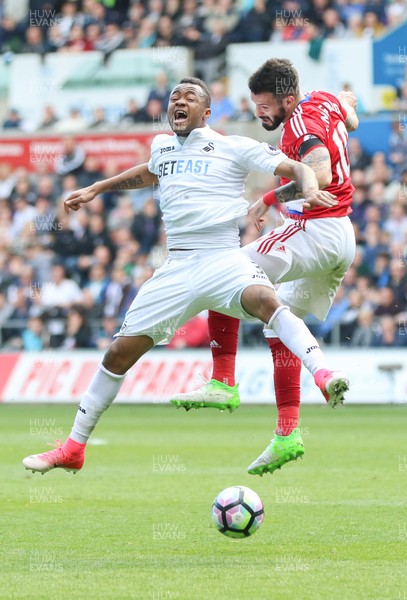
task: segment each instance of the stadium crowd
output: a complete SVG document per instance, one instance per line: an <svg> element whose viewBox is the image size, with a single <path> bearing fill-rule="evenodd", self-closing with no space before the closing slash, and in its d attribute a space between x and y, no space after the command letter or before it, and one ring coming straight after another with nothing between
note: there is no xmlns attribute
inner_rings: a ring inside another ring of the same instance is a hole
<svg viewBox="0 0 407 600"><path fill-rule="evenodd" d="M106 348L137 291L165 259L165 237L158 206L158 191L152 189L104 194L77 213L66 215L62 209L63 200L75 189L113 174L103 169L93 156L88 156L70 134L110 129L102 106L95 110L91 123L82 117L80 107L73 107L69 116L61 120L52 106L47 105L39 129L57 132L64 136L64 155L50 168L31 173L22 167L12 170L6 159L0 162L0 330L2 347L37 351L49 348ZM249 103L244 98L236 108L227 96L221 79L225 49L229 42L305 39L310 41L310 51L317 55L324 40L330 37L375 36L406 18L406 4L399 0L360 0L356 3L350 0L242 0L235 2L231 0L150 0L146 1L110 0L57 1L23 0L15 4L26 11L20 20L7 13L3 2L0 14L0 52L59 52L100 50L108 55L116 49L186 45L194 50L196 75L208 60L216 59L216 79L210 79L213 101L211 126L230 120L246 121L255 119ZM326 322L308 321L315 334L328 343L356 346L407 346L407 125L395 120L389 140L390 156L363 148L356 135L350 139L349 150L355 194L352 218L358 243L356 260L346 276ZM130 99L117 126L152 122L165 113L169 95L168 83L164 74L159 74L143 108ZM199 316L174 337L173 347L207 345L208 337L205 315ZM244 325L242 343L259 344L261 326ZM3 129L23 129L22 117L12 108L3 122ZM241 221L242 243L248 243L258 235L248 218ZM270 230L279 218L273 208L265 223L265 231ZM278 185L272 177L269 189ZM258 197L265 190L255 190Z"/></svg>
<svg viewBox="0 0 407 600"><path fill-rule="evenodd" d="M113 52L118 49L186 47L192 51L195 75L214 85L212 95L214 99L220 94L219 104L224 112L221 116L243 121L254 118L244 97L240 106L235 106L226 98L220 80L226 76L226 47L231 43L304 40L309 42L308 56L318 61L325 39L374 38L407 19L407 4L402 0L275 0L83 0L4 0L0 5L0 52L7 65L17 53L56 53L101 51L107 62ZM113 126L122 127L142 123L150 123L158 119L164 120L168 96L168 81L158 81L155 92L146 97L143 106L130 98L119 114L107 115L103 105L95 108L90 118L90 107L71 107L70 115L59 115L56 107L50 103L45 106L40 122L32 123L29 115L22 115L17 108L11 107L2 122L3 130L76 132L86 129L101 131ZM389 99L392 108L405 110L407 103L407 80L397 83L396 97ZM360 102L359 113L365 109ZM212 124L217 120L214 114Z"/></svg>
<svg viewBox="0 0 407 600"><path fill-rule="evenodd" d="M223 54L228 43L243 43L273 40L310 40L313 53L318 53L323 42L326 38L373 37L382 34L386 27L396 26L407 17L407 7L402 0L289 0L178 0L15 0L2 3L0 34L0 52L33 52L37 53L99 50L107 54L119 48L141 48L182 45L193 49L196 60L209 59ZM15 18L20 12L21 18Z"/></svg>

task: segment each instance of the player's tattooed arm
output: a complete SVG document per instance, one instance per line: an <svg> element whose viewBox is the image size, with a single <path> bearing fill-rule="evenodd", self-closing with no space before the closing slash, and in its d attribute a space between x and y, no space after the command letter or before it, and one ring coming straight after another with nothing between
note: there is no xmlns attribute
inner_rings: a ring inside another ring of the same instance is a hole
<svg viewBox="0 0 407 600"><path fill-rule="evenodd" d="M93 200L97 195L105 192L134 189L148 187L158 183L158 177L148 170L148 162L125 171L118 175L95 183L90 186L75 191L64 201L64 211L69 214L69 209L76 211L80 209L82 205Z"/></svg>
<svg viewBox="0 0 407 600"><path fill-rule="evenodd" d="M356 113L357 105L357 98L352 92L343 90L339 93L337 97L346 113L345 123L346 127L349 132L355 131L358 127L359 123L359 120Z"/></svg>
<svg viewBox="0 0 407 600"><path fill-rule="evenodd" d="M315 172L308 166L300 162L286 158L278 166L275 171L276 175L293 180L290 183L264 195L251 206L249 210L249 215L252 219L258 231L261 231L264 221L263 217L271 206L278 203L279 198L284 202L298 198L304 198L303 208L307 209L311 209L316 206L331 207L338 204L336 197L328 192L318 189L318 180Z"/></svg>
<svg viewBox="0 0 407 600"><path fill-rule="evenodd" d="M113 191L126 190L131 189L135 189L139 187L143 187L144 182L142 177L139 174L134 177L129 177L117 183L115 183L110 186L110 190Z"/></svg>
<svg viewBox="0 0 407 600"><path fill-rule="evenodd" d="M330 155L328 149L322 144L316 146L303 156L301 160L302 164L309 166L314 172L317 178L319 189L323 189L330 185L332 178L332 168Z"/></svg>
<svg viewBox="0 0 407 600"><path fill-rule="evenodd" d="M301 198L303 197L301 191L297 186L297 184L293 181L288 183L275 189L275 194L276 198L279 203L285 203L295 199Z"/></svg>

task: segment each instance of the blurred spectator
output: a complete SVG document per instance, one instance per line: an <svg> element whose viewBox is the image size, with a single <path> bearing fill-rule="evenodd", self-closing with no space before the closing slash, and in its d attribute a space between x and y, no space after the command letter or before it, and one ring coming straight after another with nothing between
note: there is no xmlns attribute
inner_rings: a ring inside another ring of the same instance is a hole
<svg viewBox="0 0 407 600"><path fill-rule="evenodd" d="M121 120L123 124L128 124L139 123L144 122L144 113L142 109L141 110L137 103L134 99L129 99L127 105L127 110L122 117Z"/></svg>
<svg viewBox="0 0 407 600"><path fill-rule="evenodd" d="M103 297L104 305L104 315L110 317L123 317L129 304L131 303L130 297L132 290L130 279L123 268L113 267L111 274L110 279L104 291ZM133 299L135 295L133 292Z"/></svg>
<svg viewBox="0 0 407 600"><path fill-rule="evenodd" d="M386 156L384 152L375 152L371 158L371 162L369 166L366 170L366 178L368 183L375 182L381 182L386 185L391 179L391 170L388 166L386 160Z"/></svg>
<svg viewBox="0 0 407 600"><path fill-rule="evenodd" d="M58 118L53 107L50 105L45 105L43 109L43 117L41 121L38 126L39 129L49 129L54 127L58 121Z"/></svg>
<svg viewBox="0 0 407 600"><path fill-rule="evenodd" d="M161 221L161 216L158 210L157 205L154 199L149 199L144 205L141 212L135 215L131 228L132 235L140 244L140 252L147 255L158 240Z"/></svg>
<svg viewBox="0 0 407 600"><path fill-rule="evenodd" d="M371 274L371 279L375 286L375 287L379 288L388 286L390 278L390 271L389 267L390 261L390 257L388 253L382 252L377 255L376 258L372 275Z"/></svg>
<svg viewBox="0 0 407 600"><path fill-rule="evenodd" d="M28 203L32 205L35 203L37 195L32 188L30 180L26 174L22 173L17 179L13 190L10 196L10 200L13 205L17 197L21 197L25 199Z"/></svg>
<svg viewBox="0 0 407 600"><path fill-rule="evenodd" d="M393 241L396 242L407 243L407 222L406 205L401 202L394 202L390 208L390 212L389 216L385 221L383 227L385 231L389 232Z"/></svg>
<svg viewBox="0 0 407 600"><path fill-rule="evenodd" d="M373 38L380 36L385 30L385 26L380 21L377 13L373 10L369 10L369 7L367 7L362 20L362 26L363 36Z"/></svg>
<svg viewBox="0 0 407 600"><path fill-rule="evenodd" d="M239 108L236 110L231 118L231 120L240 122L244 122L256 120L256 117L251 109L250 104L248 98L242 97L239 103Z"/></svg>
<svg viewBox="0 0 407 600"><path fill-rule="evenodd" d="M103 303L103 296L107 285L109 281L105 268L101 264L95 263L91 268L89 272L89 277L84 289L86 291L90 294L94 304Z"/></svg>
<svg viewBox="0 0 407 600"><path fill-rule="evenodd" d="M13 221L11 229L11 235L13 240L14 240L23 234L24 229L28 226L28 227L35 217L36 211L34 207L27 203L27 199L23 196L17 196L14 201L13 206Z"/></svg>
<svg viewBox="0 0 407 600"><path fill-rule="evenodd" d="M175 30L174 21L169 15L165 14L166 15L161 16L158 22L157 27L157 33L156 38L154 43L154 47L166 48L168 47L180 45L181 41Z"/></svg>
<svg viewBox="0 0 407 600"><path fill-rule="evenodd" d="M13 312L13 308L11 304L8 300L6 295L3 290L0 293L0 329L5 325L11 316L12 312Z"/></svg>
<svg viewBox="0 0 407 600"><path fill-rule="evenodd" d="M43 32L41 28L37 26L31 26L26 30L25 35L25 41L22 47L22 52L31 53L44 54L48 49L47 43L44 40Z"/></svg>
<svg viewBox="0 0 407 600"><path fill-rule="evenodd" d="M10 196L15 184L15 177L11 167L9 163L4 162L0 162L0 199L6 199Z"/></svg>
<svg viewBox="0 0 407 600"><path fill-rule="evenodd" d="M226 34L232 32L238 24L239 20L239 14L234 4L234 0L218 0L214 5L210 12L203 22L203 29L211 33L217 33L219 30L219 25L221 24Z"/></svg>
<svg viewBox="0 0 407 600"><path fill-rule="evenodd" d="M23 350L30 351L41 351L44 347L44 323L40 317L30 317L28 320L26 329L23 330L22 335L22 346Z"/></svg>
<svg viewBox="0 0 407 600"><path fill-rule="evenodd" d="M378 290L378 299L377 304L374 310L375 317L379 317L385 315L389 315L394 316L401 312L403 308L396 303L394 291L389 287L384 287Z"/></svg>
<svg viewBox="0 0 407 600"><path fill-rule="evenodd" d="M370 165L371 159L368 153L363 149L359 139L353 136L349 138L348 145L348 155L350 161L351 169L364 169Z"/></svg>
<svg viewBox="0 0 407 600"><path fill-rule="evenodd" d="M323 17L326 10L331 6L333 0L310 0L309 5L309 9L307 15L308 19L319 26L323 25ZM301 9L301 5L296 1L296 10ZM283 8L287 9L287 2L283 2Z"/></svg>
<svg viewBox="0 0 407 600"><path fill-rule="evenodd" d="M233 104L229 97L225 95L224 84L220 81L214 81L210 86L211 95L212 99L211 104L211 115L207 123L212 126L221 124L223 122L231 119L235 113L235 109Z"/></svg>
<svg viewBox="0 0 407 600"><path fill-rule="evenodd" d="M47 38L47 44L49 52L57 52L65 46L66 40L61 31L59 24L54 24L48 29Z"/></svg>
<svg viewBox="0 0 407 600"><path fill-rule="evenodd" d="M62 344L62 349L85 349L94 348L95 346L91 329L87 322L84 311L80 306L74 305L68 311L66 327L66 336Z"/></svg>
<svg viewBox="0 0 407 600"><path fill-rule="evenodd" d="M348 299L348 305L341 317L340 322L340 342L343 344L348 346L358 325L358 316L363 304L363 297L361 291L354 289L349 292ZM368 308L368 306L364 306L364 308Z"/></svg>
<svg viewBox="0 0 407 600"><path fill-rule="evenodd" d="M229 42L229 34L226 32L224 23L220 20L214 22L210 32L201 32L197 30L191 30L191 45L194 51L194 59L195 75L201 78L208 83L220 78L226 76L226 48Z"/></svg>
<svg viewBox="0 0 407 600"><path fill-rule="evenodd" d="M78 175L83 173L83 167L86 157L86 155L82 147L78 145L73 137L66 137L63 141L63 150L61 155L57 157L54 167L55 171L58 175L63 176L74 174Z"/></svg>
<svg viewBox="0 0 407 600"><path fill-rule="evenodd" d="M65 118L60 119L54 126L54 130L60 133L71 133L83 131L88 125L85 119L81 115L81 110L77 107L72 107L69 112L69 116Z"/></svg>
<svg viewBox="0 0 407 600"><path fill-rule="evenodd" d="M18 110L14 108L10 108L10 109L2 125L3 129L21 129L22 125L22 119L20 114Z"/></svg>
<svg viewBox="0 0 407 600"><path fill-rule="evenodd" d="M369 347L373 345L375 336L374 319L374 312L369 308L360 310L357 319L357 326L354 331L352 335L351 342L351 346L356 347Z"/></svg>
<svg viewBox="0 0 407 600"><path fill-rule="evenodd" d="M78 183L79 187L86 187L92 184L96 181L103 179L103 173L100 167L99 161L96 157L92 156L86 156L86 157L81 170L78 175Z"/></svg>
<svg viewBox="0 0 407 600"><path fill-rule="evenodd" d="M157 35L155 22L151 18L147 17L141 21L140 27L137 34L137 48L149 48L153 46L156 40Z"/></svg>
<svg viewBox="0 0 407 600"><path fill-rule="evenodd" d="M101 36L101 37L94 42L94 49L101 51L106 55L110 55L113 51L123 47L124 43L124 36L118 24L116 23L107 23Z"/></svg>
<svg viewBox="0 0 407 600"><path fill-rule="evenodd" d="M393 291L396 303L401 308L400 312L404 312L407 307L407 281L406 262L404 257L393 257L390 262L390 276L387 284Z"/></svg>
<svg viewBox="0 0 407 600"><path fill-rule="evenodd" d="M390 124L392 130L389 139L389 160L392 166L396 167L396 171L400 176L400 171L407 163L407 119L404 127L402 126L404 122L394 121Z"/></svg>
<svg viewBox="0 0 407 600"><path fill-rule="evenodd" d="M236 32L237 41L249 43L254 42L265 42L269 40L272 30L272 19L267 7L267 3L266 0L254 0L252 8L247 12L242 14L239 21Z"/></svg>
<svg viewBox="0 0 407 600"><path fill-rule="evenodd" d="M90 51L96 49L96 40L99 40L99 36L94 40L90 39L86 35L84 28L78 24L74 24L69 33L68 41L63 48L64 51L75 52L79 52Z"/></svg>
<svg viewBox="0 0 407 600"><path fill-rule="evenodd" d="M335 8L329 8L324 11L322 18L323 23L322 28L322 34L325 39L330 38L343 38L347 35L345 26L341 21L338 13Z"/></svg>
<svg viewBox="0 0 407 600"><path fill-rule="evenodd" d="M75 25L83 25L84 21L84 15L78 11L78 4L74 1L70 0L66 0L60 5L60 9L61 13L57 14L56 21L59 27L60 33L65 43L69 40L69 36L72 29Z"/></svg>
<svg viewBox="0 0 407 600"><path fill-rule="evenodd" d="M95 23L90 23L85 30L85 45L87 50L92 51L97 49L97 45L101 38L101 28L99 24Z"/></svg>
<svg viewBox="0 0 407 600"><path fill-rule="evenodd" d="M107 122L105 113L105 109L102 107L96 107L93 112L93 120L89 125L89 129L92 129L100 131L105 131L112 126Z"/></svg>
<svg viewBox="0 0 407 600"><path fill-rule="evenodd" d="M120 325L115 317L111 317L105 316L102 321L102 325L101 329L97 332L96 337L96 347L100 350L105 350L111 345L114 334L118 332Z"/></svg>
<svg viewBox="0 0 407 600"><path fill-rule="evenodd" d="M155 80L155 84L154 88L150 90L147 101L147 105L151 100L158 100L161 104L161 111L166 112L168 106L171 90L168 84L167 74L163 72L159 72L156 76Z"/></svg>
<svg viewBox="0 0 407 600"><path fill-rule="evenodd" d="M153 98L147 101L146 106L142 108L139 112L139 117L143 123L164 123L166 120L166 116L163 110L163 106L161 101L157 98Z"/></svg>
<svg viewBox="0 0 407 600"><path fill-rule="evenodd" d="M128 49L132 49L137 48L137 31L133 24L127 21L121 25L121 29L123 36L122 48Z"/></svg>
<svg viewBox="0 0 407 600"><path fill-rule="evenodd" d="M407 20L407 6L404 0L390 0L390 2L386 4L385 8L387 17L388 26L392 28L397 26Z"/></svg>
<svg viewBox="0 0 407 600"><path fill-rule="evenodd" d="M44 308L51 307L70 308L73 304L81 302L82 297L82 292L76 282L67 278L64 266L61 264L55 264L51 269L51 277L50 281L44 284L44 287L41 293L41 303Z"/></svg>
<svg viewBox="0 0 407 600"><path fill-rule="evenodd" d="M405 347L407 344L407 337L404 332L402 333L393 316L387 314L381 317L378 322L379 326L378 332L374 334L373 345L377 347Z"/></svg>

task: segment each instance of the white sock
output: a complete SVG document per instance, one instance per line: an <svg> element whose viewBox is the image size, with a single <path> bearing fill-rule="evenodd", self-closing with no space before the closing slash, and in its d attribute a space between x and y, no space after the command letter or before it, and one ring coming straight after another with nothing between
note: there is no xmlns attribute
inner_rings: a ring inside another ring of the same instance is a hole
<svg viewBox="0 0 407 600"><path fill-rule="evenodd" d="M85 393L81 400L70 436L74 440L80 443L86 443L102 414L110 405L117 395L119 391L125 376L112 373L100 364Z"/></svg>
<svg viewBox="0 0 407 600"><path fill-rule="evenodd" d="M322 368L327 368L326 361L317 341L303 321L291 313L287 306L281 306L274 313L268 324L282 341L297 357L301 359L305 367L310 371L312 375L318 370Z"/></svg>

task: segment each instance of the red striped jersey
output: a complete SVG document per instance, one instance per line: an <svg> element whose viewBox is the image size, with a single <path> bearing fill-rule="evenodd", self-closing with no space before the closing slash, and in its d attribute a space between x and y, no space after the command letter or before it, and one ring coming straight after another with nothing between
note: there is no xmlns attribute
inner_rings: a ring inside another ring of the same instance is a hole
<svg viewBox="0 0 407 600"><path fill-rule="evenodd" d="M346 113L337 98L328 92L320 91L312 91L306 95L293 112L290 118L283 126L280 141L280 149L291 159L300 161L299 150L303 143L315 136L323 143L328 150L331 158L332 172L332 182L325 190L335 195L340 203L336 206L328 208L324 207L315 207L312 211L305 210L302 218L309 219L327 217L341 217L351 213L352 194L354 190L350 177L350 167L347 149L348 134L345 123ZM281 177L281 184L287 183L289 181ZM307 151L302 156L306 155Z"/></svg>

